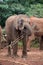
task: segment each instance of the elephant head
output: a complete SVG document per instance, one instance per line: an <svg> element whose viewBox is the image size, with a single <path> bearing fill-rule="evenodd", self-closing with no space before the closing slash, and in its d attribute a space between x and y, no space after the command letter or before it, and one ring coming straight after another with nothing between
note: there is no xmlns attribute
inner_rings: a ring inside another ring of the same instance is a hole
<svg viewBox="0 0 43 65"><path fill-rule="evenodd" d="M17 22L19 31L20 30L21 31L25 30L26 34L28 34L30 36L32 33L32 29L28 21L25 22L25 20L21 18L21 20L20 18Z"/></svg>
<svg viewBox="0 0 43 65"><path fill-rule="evenodd" d="M32 26L33 34L36 36L40 36L40 32L39 34L40 30L39 27L34 23L32 23L31 28Z"/></svg>
<svg viewBox="0 0 43 65"><path fill-rule="evenodd" d="M21 15L17 15L15 20L13 21L15 21L13 25L16 29L16 30L20 30L21 31L26 30L26 34L27 34L31 35L32 33L32 29L30 24L30 20L29 17L28 17L25 15L19 14Z"/></svg>

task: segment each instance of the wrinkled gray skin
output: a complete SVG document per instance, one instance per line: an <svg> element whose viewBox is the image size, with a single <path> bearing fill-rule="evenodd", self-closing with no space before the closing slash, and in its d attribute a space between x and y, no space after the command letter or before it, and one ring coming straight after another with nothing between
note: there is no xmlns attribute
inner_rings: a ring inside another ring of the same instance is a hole
<svg viewBox="0 0 43 65"><path fill-rule="evenodd" d="M10 16L6 21L6 25L5 26L7 37L8 45L12 43L10 42L13 41L17 39L19 36L22 41L23 41L23 48L22 57L28 56L27 55L27 49L26 48L27 44L26 44L28 37L32 34L32 30L30 25L29 22L29 21L26 15L12 15L14 16ZM18 42L20 40L16 40L18 41L14 43L15 45L12 46L13 50L13 55L16 56L17 56L18 44ZM11 50L9 46L8 49L8 54L11 55ZM20 37L23 33L24 35L25 36L21 39L21 37ZM24 19L23 20L23 18L24 18ZM25 19L26 19L26 20L25 21ZM15 44L15 43L16 43L17 44Z"/></svg>

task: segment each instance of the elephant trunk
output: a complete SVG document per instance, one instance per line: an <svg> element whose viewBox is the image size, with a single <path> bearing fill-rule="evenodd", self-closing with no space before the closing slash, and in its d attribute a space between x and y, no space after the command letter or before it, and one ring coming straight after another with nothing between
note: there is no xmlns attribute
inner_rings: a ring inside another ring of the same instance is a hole
<svg viewBox="0 0 43 65"><path fill-rule="evenodd" d="M29 23L25 23L24 25L26 29L26 34L29 36L31 36L32 32L32 29Z"/></svg>

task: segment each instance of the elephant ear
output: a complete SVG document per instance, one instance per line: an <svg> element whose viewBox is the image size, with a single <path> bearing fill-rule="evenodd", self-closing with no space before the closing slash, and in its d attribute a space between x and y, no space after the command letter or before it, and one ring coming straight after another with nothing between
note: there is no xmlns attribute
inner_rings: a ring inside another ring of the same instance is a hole
<svg viewBox="0 0 43 65"><path fill-rule="evenodd" d="M30 36L32 33L33 32L31 26L28 22L24 22L24 26L26 29L26 34Z"/></svg>
<svg viewBox="0 0 43 65"><path fill-rule="evenodd" d="M31 19L27 18L27 23L31 25L30 20Z"/></svg>

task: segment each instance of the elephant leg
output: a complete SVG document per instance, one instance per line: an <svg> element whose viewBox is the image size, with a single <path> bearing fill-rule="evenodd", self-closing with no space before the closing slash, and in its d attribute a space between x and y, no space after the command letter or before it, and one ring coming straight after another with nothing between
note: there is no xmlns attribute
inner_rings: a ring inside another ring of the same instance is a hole
<svg viewBox="0 0 43 65"><path fill-rule="evenodd" d="M11 55L11 50L9 46L8 49L8 55Z"/></svg>
<svg viewBox="0 0 43 65"><path fill-rule="evenodd" d="M30 44L31 40L28 38L26 45L27 43L27 50L29 53L30 49Z"/></svg>
<svg viewBox="0 0 43 65"><path fill-rule="evenodd" d="M26 57L27 55L27 46L26 41L26 37L24 37L23 40L23 50L22 55L23 53L22 57Z"/></svg>
<svg viewBox="0 0 43 65"><path fill-rule="evenodd" d="M13 55L16 56L17 56L18 47L18 43L17 42L14 46L13 44Z"/></svg>
<svg viewBox="0 0 43 65"><path fill-rule="evenodd" d="M11 48L8 46L8 54L10 57L11 53ZM10 45L11 43L10 41L9 44L7 45Z"/></svg>
<svg viewBox="0 0 43 65"><path fill-rule="evenodd" d="M43 50L43 36L41 36L40 45L40 50Z"/></svg>

